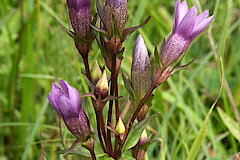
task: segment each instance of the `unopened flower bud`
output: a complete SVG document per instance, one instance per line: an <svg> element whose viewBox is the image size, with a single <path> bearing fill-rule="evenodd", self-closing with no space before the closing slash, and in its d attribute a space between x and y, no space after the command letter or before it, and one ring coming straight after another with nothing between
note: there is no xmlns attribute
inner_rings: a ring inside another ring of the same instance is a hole
<svg viewBox="0 0 240 160"><path fill-rule="evenodd" d="M63 119L70 132L77 138L83 142L84 141L85 141L89 138L90 134L90 130L89 123L88 119L84 112L82 108L82 102L79 95L78 91L63 80L60 80L60 82L61 88L55 84L53 82L51 92L47 97L49 101L52 106Z"/></svg>
<svg viewBox="0 0 240 160"><path fill-rule="evenodd" d="M132 66L131 70L131 74L132 86L137 98L142 99L147 92L151 84L150 67L150 62L148 52L145 44L143 39L141 35L139 35L136 40L134 49Z"/></svg>
<svg viewBox="0 0 240 160"><path fill-rule="evenodd" d="M101 76L99 80L96 85L96 87L94 91L94 93L96 96L96 97L101 99L102 101L108 94L108 82L106 74L106 73L105 69Z"/></svg>
<svg viewBox="0 0 240 160"><path fill-rule="evenodd" d="M209 12L207 11L202 12L201 14L197 16L197 11L196 6L194 6L190 9L188 9L188 6L185 0L181 3L180 4L180 0L177 0L176 4L174 22L172 33L170 37L169 37L164 45L160 55L160 59L162 63L162 67L165 69L166 68L172 63L176 61L188 48L190 44L209 24L213 18L213 16L207 18Z"/></svg>
<svg viewBox="0 0 240 160"><path fill-rule="evenodd" d="M102 74L102 72L97 61L95 59L94 64L92 70L92 78L94 82L98 82L98 81L100 78Z"/></svg>
<svg viewBox="0 0 240 160"><path fill-rule="evenodd" d="M125 126L120 117L119 119L116 126L116 131L118 134L122 134L125 133Z"/></svg>
<svg viewBox="0 0 240 160"><path fill-rule="evenodd" d="M90 28L89 23L91 23L92 18L90 6L90 0L67 0L67 2L69 13L71 24L77 36L82 37L80 38L85 38L88 36L89 30Z"/></svg>
<svg viewBox="0 0 240 160"><path fill-rule="evenodd" d="M148 138L148 136L145 128L142 133L139 141L139 145L141 145L147 142Z"/></svg>
<svg viewBox="0 0 240 160"><path fill-rule="evenodd" d="M114 18L117 26L120 32L121 33L124 28L124 27L126 23L127 17L127 1L125 0L106 0L104 9L105 13L105 22L108 32L112 33L113 21L113 16Z"/></svg>
<svg viewBox="0 0 240 160"><path fill-rule="evenodd" d="M148 139L146 130L144 129L139 140L138 144L131 149L131 150L133 157L137 160L144 160L145 155L146 151L146 148L142 146L145 144L145 142L146 144Z"/></svg>

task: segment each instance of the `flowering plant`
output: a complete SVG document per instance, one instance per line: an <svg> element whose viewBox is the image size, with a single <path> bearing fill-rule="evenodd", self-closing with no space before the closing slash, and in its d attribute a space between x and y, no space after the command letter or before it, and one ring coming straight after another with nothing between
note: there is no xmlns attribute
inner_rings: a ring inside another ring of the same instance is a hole
<svg viewBox="0 0 240 160"><path fill-rule="evenodd" d="M208 11L203 12L197 16L197 10L195 6L189 9L186 1L181 2L177 0L176 4L173 28L172 33L166 41L162 45L160 52L156 49L154 57L150 58L142 36L138 36L135 43L131 71L131 79L123 73L123 78L126 88L129 92L131 101L134 109L134 113L129 115L129 120L121 119L120 115L121 107L119 103L118 82L118 78L123 57L124 51L123 43L132 32L143 26L149 21L150 17L146 19L143 23L135 27L125 28L128 13L126 0L106 0L103 7L98 0L96 0L97 15L92 19L90 4L90 0L67 0L68 7L71 24L74 31L67 30L68 34L74 39L75 45L84 62L86 79L89 85L91 92L84 95L83 97L90 96L93 105L97 122L97 130L92 130L88 118L83 109L83 105L78 91L63 80L60 80L60 88L57 84L53 83L51 91L48 97L49 102L62 118L70 132L77 138L71 148L63 154L70 154L78 143L90 151L92 159L96 159L102 157L95 154L95 144L99 143L105 155L114 159L120 159L125 151L130 150L134 158L138 160L142 160L149 145L154 141L150 142L147 133L145 129L148 122L156 116L156 114L145 118L151 105L151 101L153 97L153 91L175 73L177 69L187 66L176 66L186 52L190 44L208 25L214 16L208 17ZM100 67L97 61L94 62L94 66L91 74L89 65L88 54L94 39L96 39L102 52L106 67ZM103 109L109 104L107 117L103 117ZM110 78L107 77L107 69L110 73ZM100 23L96 23L99 16Z"/></svg>

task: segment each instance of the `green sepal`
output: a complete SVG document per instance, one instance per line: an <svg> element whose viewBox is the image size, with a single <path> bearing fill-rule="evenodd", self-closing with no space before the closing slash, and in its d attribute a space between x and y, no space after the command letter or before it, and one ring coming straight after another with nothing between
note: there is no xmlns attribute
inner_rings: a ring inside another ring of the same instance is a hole
<svg viewBox="0 0 240 160"><path fill-rule="evenodd" d="M135 94L131 84L130 80L126 74L122 73L122 77L123 77L124 84L126 88L129 93L130 97L129 96L130 100L130 101L134 102L135 96Z"/></svg>
<svg viewBox="0 0 240 160"><path fill-rule="evenodd" d="M95 25L89 24L91 28L98 32L107 36L108 36L108 32L100 28L93 26Z"/></svg>
<svg viewBox="0 0 240 160"><path fill-rule="evenodd" d="M117 25L116 19L113 15L112 18L113 16L112 22L113 20L113 35L118 36L116 37L120 37L120 31L118 26Z"/></svg>
<svg viewBox="0 0 240 160"><path fill-rule="evenodd" d="M59 21L58 20L58 19L54 17L54 18L63 31L65 31L71 38L75 39L76 37L76 36L75 32L72 31L68 29Z"/></svg>
<svg viewBox="0 0 240 160"><path fill-rule="evenodd" d="M132 27L124 29L122 35L121 39L122 41L122 42L126 40L130 35L131 33L142 27L147 23L148 23L149 19L150 21L151 16L148 17L148 18L144 20L144 22L137 26Z"/></svg>
<svg viewBox="0 0 240 160"><path fill-rule="evenodd" d="M185 68L191 64L196 60L194 59L192 60L188 63L184 65L179 66L175 66L172 71L171 73L172 75L181 70Z"/></svg>
<svg viewBox="0 0 240 160"><path fill-rule="evenodd" d="M101 5L99 0L96 0L96 4L97 12L101 20L101 23L102 21L104 25L106 28L105 21L105 17L103 7Z"/></svg>
<svg viewBox="0 0 240 160"><path fill-rule="evenodd" d="M151 94L148 98L146 102L145 101L145 105L147 105L149 107L153 106L152 105L152 101L154 97L154 94Z"/></svg>

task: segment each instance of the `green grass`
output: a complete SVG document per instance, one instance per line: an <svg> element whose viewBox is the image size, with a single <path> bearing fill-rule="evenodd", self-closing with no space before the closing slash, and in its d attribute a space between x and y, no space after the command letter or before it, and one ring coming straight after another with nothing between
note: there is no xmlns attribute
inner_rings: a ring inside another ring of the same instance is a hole
<svg viewBox="0 0 240 160"><path fill-rule="evenodd" d="M48 159L60 159L56 151L62 149L58 126L58 116L46 100L46 96L49 92L52 82L56 79L62 78L78 89L83 94L88 92L88 86L80 72L84 69L82 61L75 48L72 40L58 25L55 18L66 26L70 27L65 0L11 0L1 0L0 7L0 135L0 160L9 159L36 159L44 157ZM156 131L157 135L152 136L151 140L159 138L161 144L155 143L150 146L147 153L146 159L173 160L184 160L188 158L188 153L197 159L220 160L231 159L232 155L240 151L239 130L237 119L240 109L240 72L240 22L239 18L240 12L240 0L226 0L188 0L189 6L196 5L201 10L209 9L211 14L216 15L210 27L192 43L182 63L186 63L198 56L197 60L186 69L177 73L154 92L155 96L149 115L160 111L160 115L155 118L148 127ZM134 41L138 33L142 33L150 53L154 53L154 45L162 41L171 31L175 0L128 0L129 16L127 26L139 25L147 16L152 16L149 23L130 36L124 44L126 48L121 70L129 75ZM207 117L210 108L218 96L221 84L221 74L220 55L223 59L224 77L223 90L216 105L217 109L213 109L211 115ZM94 41L90 55L90 64L96 59L103 65L103 60L95 41ZM67 146L71 146L72 137L63 124L63 136ZM93 109L88 99L84 99L84 105L90 117L94 117ZM120 86L120 95L128 95L124 87ZM123 111L125 100L129 97L125 97L120 102ZM205 139L197 138L199 133L206 134ZM199 148L199 153L190 152L192 146L196 146L194 152ZM197 140L203 140L201 145L195 145ZM95 119L91 119L93 125L95 129ZM77 155L68 157L75 160ZM205 123L204 119L208 119L208 123ZM206 129L201 132L201 127Z"/></svg>

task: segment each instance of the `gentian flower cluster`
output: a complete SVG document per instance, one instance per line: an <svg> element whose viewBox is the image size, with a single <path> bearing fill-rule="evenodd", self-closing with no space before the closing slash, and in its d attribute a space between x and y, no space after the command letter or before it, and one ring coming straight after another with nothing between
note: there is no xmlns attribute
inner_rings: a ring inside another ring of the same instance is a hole
<svg viewBox="0 0 240 160"><path fill-rule="evenodd" d="M99 143L105 155L114 159L119 159L124 151L131 150L132 156L138 160L143 160L148 146L152 143L157 141L150 142L145 129L147 123L144 123L155 116L153 115L146 119L147 114L151 106L151 102L154 96L153 91L173 74L177 64L183 57L192 41L207 27L212 20L213 16L208 17L210 11L205 11L198 15L195 5L189 9L186 1L177 0L175 10L174 22L171 35L167 39L162 45L160 53L156 47L155 55L150 57L142 36L138 35L135 44L132 58L131 75L130 79L126 74L122 74L125 87L129 93L132 109L128 114L128 122L119 114L123 110L122 105L119 101L120 98L118 90L119 87L118 78L124 53L123 43L129 36L133 32L144 25L150 20L149 16L142 24L133 27L125 28L128 15L127 4L127 0L108 0L102 5L99 0L96 0L97 15L94 19L91 12L90 0L67 0L68 10L73 31L64 29L74 39L75 45L82 58L84 63L86 80L89 85L90 93L83 94L83 97L90 97L94 108L96 118L97 128L92 130L87 116L84 111L82 101L78 91L62 79L59 86L53 82L51 91L47 98L52 106L62 118L69 130L77 139L72 146L65 154L71 153L78 143L90 151L92 159L96 159L96 155L94 149L94 143ZM100 66L98 62L94 61L93 67L90 69L88 56L94 39L96 39L105 61L104 66ZM107 110L107 114L103 114L103 109L108 105ZM143 125L143 127L132 127L139 124ZM99 17L100 23L96 22ZM91 106L85 105L86 108Z"/></svg>

